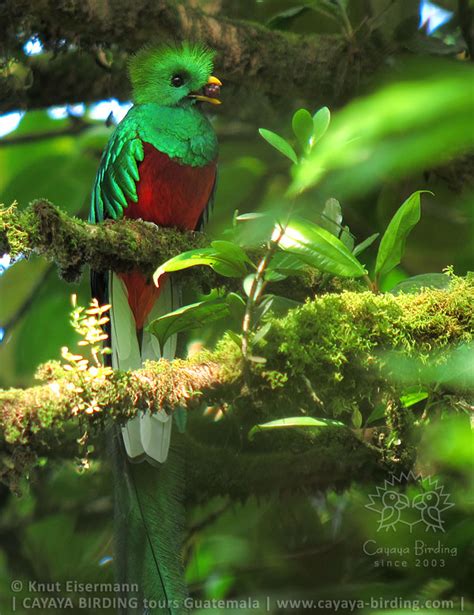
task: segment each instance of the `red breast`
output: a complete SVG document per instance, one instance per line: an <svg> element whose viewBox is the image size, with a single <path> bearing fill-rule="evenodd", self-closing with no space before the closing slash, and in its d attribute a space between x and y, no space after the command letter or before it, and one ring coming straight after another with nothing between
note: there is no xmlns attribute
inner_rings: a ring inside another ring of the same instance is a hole
<svg viewBox="0 0 474 615"><path fill-rule="evenodd" d="M217 165L215 161L204 167L194 167L178 163L148 143L144 143L144 159L138 166L140 179L137 185L138 202L134 203L129 201L128 206L124 211L124 217L135 219L139 218L163 226L194 230L209 201L215 181ZM160 289L155 287L153 282L137 271L120 275L127 287L129 304L133 312L138 330L142 329L147 316L159 294Z"/></svg>

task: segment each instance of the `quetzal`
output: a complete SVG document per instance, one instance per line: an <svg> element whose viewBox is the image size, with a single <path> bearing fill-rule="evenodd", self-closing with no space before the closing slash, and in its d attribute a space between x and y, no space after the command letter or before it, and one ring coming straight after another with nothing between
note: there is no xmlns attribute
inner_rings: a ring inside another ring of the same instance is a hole
<svg viewBox="0 0 474 615"><path fill-rule="evenodd" d="M96 223L108 218L115 220L123 218L141 219L163 226L196 229L204 222L214 192L217 164L217 139L210 122L201 112L200 102L219 104L220 81L212 75L213 52L199 45L185 44L179 47L144 48L131 58L129 66L134 105L114 131L102 156L92 195L90 221ZM185 514L180 504L183 464L181 452L172 450L167 461L172 420L166 411L153 415L143 412L121 429L126 453L115 435L114 451L122 448L116 469L120 579L125 582L135 581L140 584L140 597L150 600L180 601L185 596L180 559L180 532ZM112 367L123 370L139 368L145 359L174 358L177 340L168 340L161 356L159 343L147 330L147 324L159 316L179 307L179 293L170 279L156 288L151 279L138 271L127 273L92 273L92 293L102 303L111 303L110 333ZM148 612L181 613L187 609L169 607ZM148 460L150 464L131 465L130 461Z"/></svg>

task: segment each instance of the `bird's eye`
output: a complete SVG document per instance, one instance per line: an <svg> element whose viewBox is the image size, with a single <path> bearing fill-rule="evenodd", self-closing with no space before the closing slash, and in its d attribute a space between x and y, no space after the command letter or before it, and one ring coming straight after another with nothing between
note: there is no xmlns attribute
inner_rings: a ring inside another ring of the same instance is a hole
<svg viewBox="0 0 474 615"><path fill-rule="evenodd" d="M182 75L178 74L175 75L174 74L171 80L171 84L175 87L181 87L184 83L184 78Z"/></svg>

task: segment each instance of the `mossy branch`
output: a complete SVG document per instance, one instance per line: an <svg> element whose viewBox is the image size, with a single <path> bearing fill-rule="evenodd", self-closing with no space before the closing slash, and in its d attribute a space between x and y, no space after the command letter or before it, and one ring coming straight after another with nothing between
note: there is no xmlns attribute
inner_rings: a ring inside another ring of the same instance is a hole
<svg viewBox="0 0 474 615"><path fill-rule="evenodd" d="M118 273L136 270L151 276L158 266L167 260L185 251L208 246L209 240L204 233L162 227L140 220L107 221L101 224L90 224L75 217L71 217L47 200L35 200L26 210L0 205L0 255L8 252L13 258L21 254L27 257L33 254L43 257L57 265L59 275L68 282L75 282L79 280L86 265L98 272L113 270ZM329 280L309 268L295 278L270 285L273 292L301 301L324 288L339 288L338 280ZM239 289L241 281L234 278L223 278L207 267L187 269L173 274L176 278L206 292L212 287L225 287L235 291ZM255 250L255 256L259 257L259 252Z"/></svg>
<svg viewBox="0 0 474 615"><path fill-rule="evenodd" d="M95 372L91 375L53 363L43 366L37 374L44 384L24 390L0 391L0 423L3 433L3 481L18 474L18 457L23 451L27 465L37 456L62 447L80 453L80 446L73 445L82 433L98 434L111 418L122 422L143 410L155 411L160 408L191 414L186 436L195 493L216 494L232 492L237 498L249 493L291 488L303 489L309 486L349 482L355 475L355 468L365 468L369 474L400 463L407 468L413 461L408 427L412 413L397 402L404 387L393 376L386 353L392 352L423 361L430 355L430 365L446 363L448 349L472 342L474 335L474 285L472 280L454 278L448 290L427 290L415 295L375 295L369 292L347 292L323 295L290 312L283 318L270 318L271 327L264 340L255 345L252 352L262 358L249 375L244 375L240 347L229 337L224 337L213 352L206 351L188 360L149 362L143 369L132 372ZM254 425L289 416L337 417L347 423L348 428L324 429L324 435L300 430L259 433L251 443L245 436ZM353 435L351 417L356 408L364 419L380 403L386 408L386 420L381 429L390 436L375 448ZM437 383L436 396L449 392L451 400L462 400L463 393ZM217 422L201 412L205 407L213 409ZM219 471L208 474L210 460ZM289 466L295 473L290 481ZM315 468L324 472L315 476Z"/></svg>
<svg viewBox="0 0 474 615"><path fill-rule="evenodd" d="M140 220L123 220L94 225L74 217L70 217L46 200L37 200L23 212L14 207L0 206L0 253L8 253L13 257L22 254L27 257L33 253L44 257L57 264L61 276L68 281L77 281L80 277L84 267L88 265L96 271L106 271L111 269L117 272L124 272L136 269L148 274L152 273L159 264L184 251L206 245L206 237L201 233L160 227Z"/></svg>
<svg viewBox="0 0 474 615"><path fill-rule="evenodd" d="M22 63L0 77L0 110L4 112L13 108L35 108L73 102L99 100L113 96L127 99L130 95L125 71L127 54L152 41L200 40L216 50L216 71L226 84L225 98L231 104L222 106L222 113L246 115L269 109L267 97L283 102L289 107L296 96L306 98L314 105L341 103L344 95L351 95L359 88L360 75L372 74L382 64L383 54L376 52L375 38L368 32L356 42L349 43L342 35L303 36L271 29L253 22L227 18L220 15L211 15L186 3L169 0L138 0L132 4L123 0L104 0L84 3L78 0L45 0L39 4L21 0L6 0L0 8L0 35L4 49L14 57L21 58ZM36 35L54 55L26 58L21 50L21 43ZM104 50L114 49L112 64L106 60ZM67 48L74 44L75 52Z"/></svg>

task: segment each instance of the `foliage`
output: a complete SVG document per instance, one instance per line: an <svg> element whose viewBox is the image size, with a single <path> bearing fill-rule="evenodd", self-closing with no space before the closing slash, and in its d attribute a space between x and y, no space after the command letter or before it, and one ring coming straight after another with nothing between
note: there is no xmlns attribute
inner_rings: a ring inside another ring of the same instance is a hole
<svg viewBox="0 0 474 615"><path fill-rule="evenodd" d="M210 247L188 251L165 262L153 274L154 283L159 286L161 275L205 264L224 277L243 277L243 289L248 298L242 320L242 348L244 357L249 358L249 329L257 325L265 313L272 308L275 298L263 293L268 281L300 274L303 266L308 266L321 272L343 277L364 277L372 290L378 290L381 278L391 272L401 262L407 237L421 217L420 194L425 191L416 191L402 204L391 220L381 240L376 259L373 282L368 278L366 269L356 256L361 253L377 239L378 234L374 234L356 246L347 226L342 227L342 213L340 203L332 197L326 201L322 216L322 226L294 214L294 202L288 201L276 216L256 212L234 216L234 228L227 231L230 241L212 241ZM229 306L234 305L234 317L244 304L244 299L232 292L227 300L214 298L176 310L155 320L149 327L163 345L173 333L203 326L205 318L215 321L224 318L230 314ZM324 107L312 116L305 108L296 111L292 119L292 127L302 152L300 159L290 144L282 136L261 128L260 135L281 154L292 161L295 168L299 168L327 131L330 121L330 111ZM238 222L250 222L255 226L252 235L266 242L266 252L259 262L253 263L249 255L240 245L242 237L234 231ZM269 329L265 326L254 336L257 341L264 338ZM247 265L252 266L256 273L247 275ZM260 306L257 319L254 314ZM285 258L282 252L288 254L289 258Z"/></svg>
<svg viewBox="0 0 474 615"><path fill-rule="evenodd" d="M228 445L230 439L261 449L279 442L290 487L307 461L292 436L299 429L268 429L247 440L250 429L272 420L276 409L283 420L297 416L283 403L275 408L272 397L292 383L310 411L298 419L342 420L377 446L387 438L386 425L404 439L408 426L393 423L401 415L417 433L417 469L440 480L456 505L444 513L446 533L429 533L420 524L412 531L377 532L377 518L364 507L377 486L356 484L346 492L309 489L308 494L264 496L230 506L222 496L190 508L185 553L191 594L197 598L241 598L270 596L272 612L279 613L275 598L346 599L411 599L452 600L454 609L472 610L472 526L471 477L472 435L467 414L472 408L469 339L471 283L441 272L449 264L462 277L472 268L472 167L471 94L472 64L462 59L472 26L460 9L468 3L447 0L441 4L455 16L429 37L426 24L418 31L419 2L268 0L220 3L224 17L255 20L265 33L278 32L332 36L329 50L340 56L339 69L327 78L338 92L349 76L358 76L365 96L313 112L313 100L297 101L285 75L277 75L271 110L261 104L258 74L244 74L244 99L262 109L258 126L231 91L223 106L232 112L214 118L220 144L220 176L214 215L208 227L210 237L231 244L205 247L209 267L223 257L225 273L234 272L235 289L199 297L205 316L204 324L188 335L189 348L196 342L210 348L228 330L221 348L240 357L244 319L249 306L248 357L252 373L263 375L270 391L259 417L247 415L243 432L234 425L235 409L227 407L224 419L213 422L216 412L192 417L186 429ZM110 555L111 484L104 461L92 461L89 472L77 474L77 465L43 460L19 501L1 491L0 611L10 611L10 579L111 581L111 566L100 561ZM23 211L32 199L46 197L71 214L85 217L95 169L112 128L89 116L90 105L85 116L55 120L44 110L28 111L16 131L0 143L0 200L8 206L16 200ZM1 387L31 385L37 364L59 357L61 346L73 347L78 337L68 324L71 288L50 271L43 261L35 257L17 261L0 276L0 327L6 330L0 351ZM367 278L340 280L333 270L321 273L320 241L330 244L332 266L365 268L372 287L367 292L334 293L349 285L360 290ZM319 262L302 262L302 249L283 250L273 233L295 219L304 237L306 253L318 254ZM293 290L293 303L281 289L295 289L309 269L331 293L302 304L305 297ZM361 373L356 371L355 356L364 353L385 365L368 399L360 384L374 366L366 357ZM415 540L435 548L438 542L457 550L456 555L430 554L419 566L414 551ZM313 478L335 476L340 465L322 439L319 447L327 453ZM394 390L408 412L398 415L376 392ZM210 447L206 469L209 484L223 473ZM176 314L153 326L187 328L190 322ZM72 286L80 304L87 304L89 291L86 279ZM282 98L293 98L292 109L302 106L291 118L278 107ZM237 444L229 453L227 469L238 467L241 450ZM376 60L384 69L379 82L365 68ZM362 546L374 539L383 552L371 557ZM185 285L184 300L189 314L197 296ZM424 493L421 483L400 488L411 497ZM278 473L278 466L267 465L261 487ZM11 71L11 79L28 81L17 63ZM321 379L322 386L309 390L304 375ZM217 321L213 319L213 300L228 316ZM259 464L245 466L249 480L258 476ZM375 340L395 352L374 354ZM432 353L432 335L441 341L444 351ZM396 439L385 444L395 458L399 450ZM276 150L257 134L261 124L270 142L279 146ZM329 86L318 81L322 106ZM454 293L453 308L445 313L447 293ZM312 80L310 65L307 73L294 76L301 81ZM218 3L201 1L202 9L214 10ZM39 138L41 132L59 131L55 138ZM97 49L97 60L115 53ZM457 317L467 311L462 332ZM287 348L299 350L290 360ZM328 429L314 430L325 439ZM422 220L417 221L421 200Z"/></svg>
<svg viewBox="0 0 474 615"><path fill-rule="evenodd" d="M335 121L330 131L322 143L296 171L291 191L294 194L320 182L332 172L328 179L329 185L343 187L344 193L365 192L385 178L393 180L407 173L422 169L434 159L440 162L448 160L452 156L469 150L473 144L472 134L466 129L473 111L472 98L466 84L472 76L470 68L459 66L441 66L440 70L428 80L409 80L387 86L375 94L349 104Z"/></svg>

